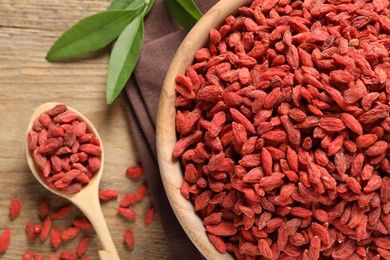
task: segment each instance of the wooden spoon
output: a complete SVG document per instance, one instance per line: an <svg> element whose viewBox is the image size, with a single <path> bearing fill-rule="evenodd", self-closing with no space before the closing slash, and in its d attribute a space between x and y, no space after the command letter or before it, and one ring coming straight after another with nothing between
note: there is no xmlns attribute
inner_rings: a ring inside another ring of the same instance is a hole
<svg viewBox="0 0 390 260"><path fill-rule="evenodd" d="M104 151L102 145L101 166L98 172L91 178L89 183L78 192L74 194L65 194L50 188L42 179L34 163L30 150L29 150L26 141L26 155L29 167L30 167L31 171L37 180L47 189L53 193L70 201L80 209L89 220L93 226L101 242L103 249L98 252L101 260L113 260L120 259L112 239L101 208L98 195L98 189L103 171L104 157ZM33 122L43 113L51 109L60 103L50 102L40 105L34 112L28 126L28 132L32 129ZM88 131L93 133L99 140L101 140L97 131L91 122L79 112L71 107L67 106L68 110L72 111L78 114L80 119L86 123Z"/></svg>

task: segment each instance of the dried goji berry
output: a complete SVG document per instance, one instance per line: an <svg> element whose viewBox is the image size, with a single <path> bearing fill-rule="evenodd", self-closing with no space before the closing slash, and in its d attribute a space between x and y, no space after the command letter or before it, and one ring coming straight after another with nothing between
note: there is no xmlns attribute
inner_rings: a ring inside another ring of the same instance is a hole
<svg viewBox="0 0 390 260"><path fill-rule="evenodd" d="M135 166L129 166L126 170L126 176L127 176L132 179L134 179L142 177L144 175L144 171L143 167L138 165L133 165Z"/></svg>
<svg viewBox="0 0 390 260"><path fill-rule="evenodd" d="M72 239L77 236L80 232L80 229L75 227L71 227L65 230L61 233L61 239L64 240L68 240Z"/></svg>
<svg viewBox="0 0 390 260"><path fill-rule="evenodd" d="M9 216L11 220L13 220L17 217L19 216L22 207L22 203L20 199L18 198L13 198L9 206Z"/></svg>
<svg viewBox="0 0 390 260"><path fill-rule="evenodd" d="M88 229L93 227L91 223L90 223L88 219L84 218L77 218L72 221L74 227L75 226L76 228L83 229Z"/></svg>
<svg viewBox="0 0 390 260"><path fill-rule="evenodd" d="M82 239L79 243L77 247L77 252L78 256L80 256L84 254L88 249L89 239L90 238L86 237Z"/></svg>
<svg viewBox="0 0 390 260"><path fill-rule="evenodd" d="M73 205L67 205L65 206L64 206L55 211L51 216L53 219L59 219L69 214L73 207L71 206Z"/></svg>
<svg viewBox="0 0 390 260"><path fill-rule="evenodd" d="M58 228L54 227L53 227L51 231L50 240L51 244L54 248L58 248L61 245L62 241L61 237L61 233Z"/></svg>
<svg viewBox="0 0 390 260"><path fill-rule="evenodd" d="M10 243L11 237L11 232L10 228L6 228L2 233L0 237L0 254L5 253Z"/></svg>
<svg viewBox="0 0 390 260"><path fill-rule="evenodd" d="M119 191L113 190L102 190L104 191L99 191L99 199L102 200L106 201L108 200L115 199L117 198L119 193L117 192Z"/></svg>
<svg viewBox="0 0 390 260"><path fill-rule="evenodd" d="M41 241L45 241L49 236L51 228L51 226L52 222L51 217L47 216L43 222L42 227L42 229L40 235L40 239Z"/></svg>
<svg viewBox="0 0 390 260"><path fill-rule="evenodd" d="M134 210L129 208L118 207L117 210L121 215L128 219L133 221L134 220L136 219L136 214Z"/></svg>
<svg viewBox="0 0 390 260"><path fill-rule="evenodd" d="M128 249L133 250L135 244L133 231L129 228L127 228L124 233L124 241L128 248Z"/></svg>
<svg viewBox="0 0 390 260"><path fill-rule="evenodd" d="M153 207L151 207L146 211L145 215L144 220L145 227L149 225L152 221L154 217L155 213L155 208Z"/></svg>

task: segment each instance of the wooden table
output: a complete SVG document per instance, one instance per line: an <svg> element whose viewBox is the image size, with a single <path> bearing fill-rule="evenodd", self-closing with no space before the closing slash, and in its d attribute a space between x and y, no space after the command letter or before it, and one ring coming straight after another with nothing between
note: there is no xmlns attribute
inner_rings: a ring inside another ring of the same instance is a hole
<svg viewBox="0 0 390 260"><path fill-rule="evenodd" d="M21 255L27 250L47 256L52 252L75 251L78 242L86 235L91 238L88 254L93 259L98 259L97 251L101 246L93 231L83 231L73 240L64 242L57 251L53 249L49 240L29 242L25 234L25 223L41 223L37 213L38 202L43 198L48 198L52 211L68 203L66 200L56 197L39 185L30 173L25 157L24 144L27 124L34 109L43 103L50 101L63 102L77 109L90 119L100 133L106 152L105 168L100 189L117 189L120 193L118 200L101 203L103 211L121 259L168 259L169 255L164 239L164 235L157 216L149 227L144 227L143 216L147 208L152 205L149 196L133 207L139 217L133 222L126 220L117 214L116 209L119 205L119 201L126 193L135 191L144 180L132 181L124 175L127 166L138 164L126 116L124 100L120 98L108 107L105 102L105 84L108 60L108 52L103 52L91 58L65 63L49 63L44 58L48 50L58 36L70 26L87 15L105 10L109 4L109 0L0 0L0 233L7 227L11 228L12 235L10 247L5 254L0 255L0 259L21 259ZM13 197L19 197L23 203L21 215L12 222L8 216L8 206ZM128 251L123 243L123 232L128 226L134 230L136 247L133 251ZM71 220L82 214L75 207L70 214L63 219L54 221L53 225L63 230L71 226Z"/></svg>

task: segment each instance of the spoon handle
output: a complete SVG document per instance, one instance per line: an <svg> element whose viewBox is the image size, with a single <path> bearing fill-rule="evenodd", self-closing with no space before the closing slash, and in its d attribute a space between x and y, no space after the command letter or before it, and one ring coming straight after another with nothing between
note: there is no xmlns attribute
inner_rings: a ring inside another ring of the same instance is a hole
<svg viewBox="0 0 390 260"><path fill-rule="evenodd" d="M74 202L85 215L89 220L93 226L99 238L103 248L104 249L99 251L99 255L101 260L118 260L120 259L116 249L110 233L100 205L100 202L97 195L93 196L95 194L89 193L85 193L91 196L86 196L83 200L78 203Z"/></svg>

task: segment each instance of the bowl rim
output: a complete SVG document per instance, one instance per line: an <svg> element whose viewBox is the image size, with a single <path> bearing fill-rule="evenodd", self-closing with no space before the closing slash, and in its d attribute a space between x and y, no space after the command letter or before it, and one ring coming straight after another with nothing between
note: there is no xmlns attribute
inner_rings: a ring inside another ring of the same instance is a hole
<svg viewBox="0 0 390 260"><path fill-rule="evenodd" d="M219 28L228 16L237 12L238 8L254 1L252 0L221 0L208 10L187 35L179 47L170 65L164 81L160 96L157 114L156 135L157 157L161 177L166 194L174 213L187 235L200 252L208 259L232 259L231 254L222 254L217 251L206 235L205 229L199 216L195 214L195 209L191 202L183 197L180 192L180 188L183 178L180 162L172 158L172 151L177 141L175 126L175 117L176 113L175 102L176 95L175 86L175 77L180 74L183 75L186 67L192 64L194 55L197 50L205 46L209 40L209 33L211 28Z"/></svg>

